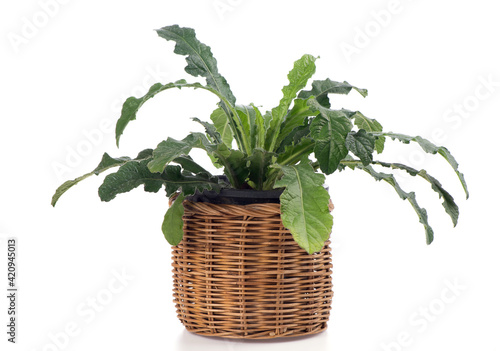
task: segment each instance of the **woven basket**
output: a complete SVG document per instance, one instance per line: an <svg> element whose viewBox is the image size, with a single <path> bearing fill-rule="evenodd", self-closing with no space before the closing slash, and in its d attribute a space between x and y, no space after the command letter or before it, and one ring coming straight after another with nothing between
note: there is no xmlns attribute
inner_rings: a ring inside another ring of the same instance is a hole
<svg viewBox="0 0 500 351"><path fill-rule="evenodd" d="M275 203L242 205L214 204L184 200L184 236L182 242L173 248L174 301L176 305L178 317L187 330L202 335L230 338L263 339L290 336L297 336L318 333L326 329L331 307L332 293L331 268L331 251L328 240L321 252L310 255L297 245L288 230L283 227L280 216L280 205Z"/></svg>

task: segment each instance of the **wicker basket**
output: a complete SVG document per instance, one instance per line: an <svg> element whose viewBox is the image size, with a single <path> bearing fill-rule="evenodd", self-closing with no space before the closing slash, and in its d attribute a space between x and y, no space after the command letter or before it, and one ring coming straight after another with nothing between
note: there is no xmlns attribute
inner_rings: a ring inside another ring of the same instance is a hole
<svg viewBox="0 0 500 351"><path fill-rule="evenodd" d="M280 216L280 205L275 203L240 205L203 203L184 200L184 236L182 242L173 249L174 300L178 317L187 330L202 335L230 338L262 339L319 333L327 328L333 294L331 276L331 251L328 240L321 252L310 255L297 245L289 231L283 227Z"/></svg>

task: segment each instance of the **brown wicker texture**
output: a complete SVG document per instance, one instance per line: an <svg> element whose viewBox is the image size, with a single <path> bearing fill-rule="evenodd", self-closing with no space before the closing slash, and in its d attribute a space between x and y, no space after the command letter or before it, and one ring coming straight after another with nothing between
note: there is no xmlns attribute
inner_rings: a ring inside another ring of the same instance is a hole
<svg viewBox="0 0 500 351"><path fill-rule="evenodd" d="M331 251L328 240L321 252L310 255L297 245L290 233L281 222L279 204L221 205L184 201L184 236L182 242L173 249L174 296L178 317L188 331L203 335L231 338L261 339L312 334L320 332L326 329L331 307L332 295L331 264Z"/></svg>

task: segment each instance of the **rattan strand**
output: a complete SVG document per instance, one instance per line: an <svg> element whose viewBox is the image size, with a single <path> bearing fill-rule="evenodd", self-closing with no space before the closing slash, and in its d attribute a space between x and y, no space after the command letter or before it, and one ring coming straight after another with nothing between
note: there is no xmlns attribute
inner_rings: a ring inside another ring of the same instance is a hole
<svg viewBox="0 0 500 351"><path fill-rule="evenodd" d="M263 339L290 336L297 336L317 333L326 329L330 313L332 296L331 264L331 251L328 240L321 252L309 255L295 243L289 231L284 228L280 220L280 204L222 205L184 201L184 236L182 242L173 248L174 301L176 305L178 317L186 329L197 334L230 338Z"/></svg>

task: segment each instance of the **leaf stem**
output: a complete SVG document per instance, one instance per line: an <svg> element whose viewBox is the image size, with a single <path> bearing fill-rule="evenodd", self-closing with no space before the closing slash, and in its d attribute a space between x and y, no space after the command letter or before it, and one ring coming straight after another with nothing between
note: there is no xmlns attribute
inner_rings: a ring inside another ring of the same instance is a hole
<svg viewBox="0 0 500 351"><path fill-rule="evenodd" d="M210 91L219 97L224 104L227 109L223 109L227 116L229 122L232 129L239 149L248 155L250 155L252 151L251 145L247 135L244 132L243 126L241 121L235 108L231 105L227 99L220 94L213 90L207 87L202 88Z"/></svg>

